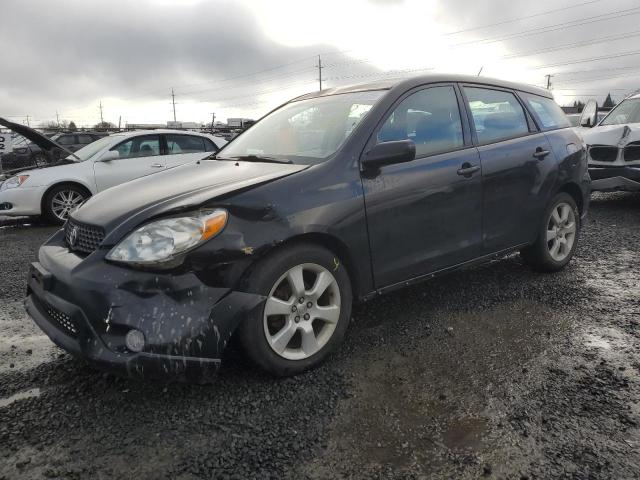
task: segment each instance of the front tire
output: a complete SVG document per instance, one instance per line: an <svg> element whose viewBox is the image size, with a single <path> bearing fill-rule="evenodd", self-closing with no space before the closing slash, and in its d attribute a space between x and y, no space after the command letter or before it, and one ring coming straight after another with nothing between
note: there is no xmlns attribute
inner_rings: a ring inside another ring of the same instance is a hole
<svg viewBox="0 0 640 480"><path fill-rule="evenodd" d="M575 252L577 246L580 229L580 214L574 199L569 194L562 192L554 197L546 209L539 227L538 236L534 244L520 251L521 255L526 264L537 271L546 272L555 272L561 270L569 263Z"/></svg>
<svg viewBox="0 0 640 480"><path fill-rule="evenodd" d="M351 283L347 271L339 258L327 249L311 244L299 244L283 247L260 261L251 271L246 282L246 290L268 297L263 306L250 314L240 327L240 340L247 354L256 365L276 376L288 376L297 374L317 366L342 342L350 320L352 299Z"/></svg>
<svg viewBox="0 0 640 480"><path fill-rule="evenodd" d="M48 192L43 202L43 214L45 219L49 222L60 225L64 223L72 212L83 204L90 197L90 193L85 189L79 186L71 184L63 184L55 187Z"/></svg>

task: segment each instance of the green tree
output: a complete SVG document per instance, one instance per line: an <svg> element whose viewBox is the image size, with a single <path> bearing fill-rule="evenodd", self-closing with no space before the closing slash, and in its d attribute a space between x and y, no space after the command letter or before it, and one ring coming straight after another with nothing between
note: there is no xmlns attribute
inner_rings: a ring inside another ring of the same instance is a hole
<svg viewBox="0 0 640 480"><path fill-rule="evenodd" d="M73 132L77 131L77 127L75 123L72 121L70 121L68 127L69 131Z"/></svg>

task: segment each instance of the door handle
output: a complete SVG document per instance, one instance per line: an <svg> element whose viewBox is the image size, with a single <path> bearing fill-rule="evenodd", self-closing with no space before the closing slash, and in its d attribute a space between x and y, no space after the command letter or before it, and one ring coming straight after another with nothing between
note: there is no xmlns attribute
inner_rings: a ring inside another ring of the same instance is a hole
<svg viewBox="0 0 640 480"><path fill-rule="evenodd" d="M164 165L157 163L151 165L152 168L163 168L164 166Z"/></svg>
<svg viewBox="0 0 640 480"><path fill-rule="evenodd" d="M535 153L534 151L533 157L538 159L539 160L543 160L546 156L550 154L550 151L546 150L545 150L541 147L537 147Z"/></svg>
<svg viewBox="0 0 640 480"><path fill-rule="evenodd" d="M470 163L466 162L461 166L461 168L457 170L457 174L462 176L469 177L480 170L480 166L478 165L471 165Z"/></svg>

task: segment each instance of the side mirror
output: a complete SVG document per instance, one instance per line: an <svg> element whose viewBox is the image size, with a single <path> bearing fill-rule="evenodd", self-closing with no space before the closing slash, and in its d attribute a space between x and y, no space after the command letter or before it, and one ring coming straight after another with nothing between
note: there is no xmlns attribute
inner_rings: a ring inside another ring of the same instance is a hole
<svg viewBox="0 0 640 480"><path fill-rule="evenodd" d="M594 99L588 101L583 110L579 120L579 125L582 127L591 128L595 126L598 122L598 105L596 100Z"/></svg>
<svg viewBox="0 0 640 480"><path fill-rule="evenodd" d="M97 161L102 162L109 162L114 160L119 159L120 156L119 151L115 150L110 150L106 152L102 155L102 157Z"/></svg>
<svg viewBox="0 0 640 480"><path fill-rule="evenodd" d="M414 142L410 140L394 141L386 142L375 145L372 149L365 153L361 163L363 168L372 169L376 169L382 166L387 165L408 162L415 159L416 151L416 147Z"/></svg>

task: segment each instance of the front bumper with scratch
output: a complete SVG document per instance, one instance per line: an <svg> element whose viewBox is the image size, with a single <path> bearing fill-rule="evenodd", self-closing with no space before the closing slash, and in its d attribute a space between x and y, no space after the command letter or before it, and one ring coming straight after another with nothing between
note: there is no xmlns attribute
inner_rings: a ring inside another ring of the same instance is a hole
<svg viewBox="0 0 640 480"><path fill-rule="evenodd" d="M592 191L640 191L640 166L601 166L589 165L589 173L592 180L591 185Z"/></svg>
<svg viewBox="0 0 640 480"><path fill-rule="evenodd" d="M32 264L29 276L26 309L35 322L58 346L100 368L139 377L163 378L203 383L212 381L221 361L222 354L234 330L250 311L263 305L264 296L207 286L193 273L174 275L135 271L105 262L101 252L95 252L84 259L67 250L61 243L58 234L40 249L39 261ZM140 330L145 336L145 349L138 353L127 350L124 339L130 329Z"/></svg>

